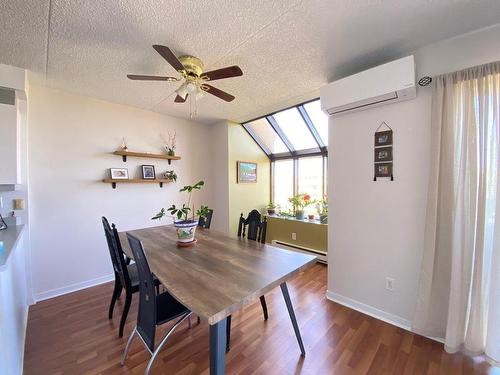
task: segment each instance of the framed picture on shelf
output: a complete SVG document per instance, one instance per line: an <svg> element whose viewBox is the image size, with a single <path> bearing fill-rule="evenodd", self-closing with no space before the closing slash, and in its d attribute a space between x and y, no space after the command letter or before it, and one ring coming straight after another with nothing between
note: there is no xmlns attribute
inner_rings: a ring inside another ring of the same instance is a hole
<svg viewBox="0 0 500 375"><path fill-rule="evenodd" d="M152 165L142 165L142 177L143 179L152 180L156 179L155 170L154 166Z"/></svg>
<svg viewBox="0 0 500 375"><path fill-rule="evenodd" d="M257 163L241 161L237 161L237 183L257 183Z"/></svg>
<svg viewBox="0 0 500 375"><path fill-rule="evenodd" d="M110 177L111 179L122 180L128 180L129 178L128 169L124 168L110 168Z"/></svg>
<svg viewBox="0 0 500 375"><path fill-rule="evenodd" d="M392 145L393 139L392 134L393 136L393 134L392 130L389 130L385 131L375 132L375 147Z"/></svg>
<svg viewBox="0 0 500 375"><path fill-rule="evenodd" d="M375 164L375 178L382 177L391 177L393 173L393 166L392 162L388 162L390 163L379 163Z"/></svg>
<svg viewBox="0 0 500 375"><path fill-rule="evenodd" d="M374 151L374 158L375 162L383 162L392 161L393 157L392 152L392 146L387 146L389 147L383 147L375 148Z"/></svg>

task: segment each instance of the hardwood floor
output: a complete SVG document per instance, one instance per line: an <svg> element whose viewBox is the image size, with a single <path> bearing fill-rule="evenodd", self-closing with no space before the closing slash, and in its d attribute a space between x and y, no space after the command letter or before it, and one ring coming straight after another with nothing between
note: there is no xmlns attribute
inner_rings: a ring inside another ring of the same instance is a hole
<svg viewBox="0 0 500 375"><path fill-rule="evenodd" d="M444 352L442 345L327 300L325 296L327 279L326 266L318 264L294 278L289 287L307 353L302 359L279 287L266 296L269 310L269 320L264 322L259 301L232 316L231 350L226 357L226 374L233 374L399 374L463 374L500 374L500 368L491 367L481 358L473 358L458 354L451 355ZM113 320L108 320L107 311L113 285L109 283L35 304L30 308L25 353L25 374L55 375L60 374L143 374L149 355L139 339L135 339L125 366L120 366L120 358L128 336L135 325L138 295L135 295L123 339L118 339L118 326L123 301L117 303ZM153 368L152 374L208 374L208 324L203 322L189 330L186 323L177 330L158 357ZM170 325L166 324L157 331L158 341Z"/></svg>

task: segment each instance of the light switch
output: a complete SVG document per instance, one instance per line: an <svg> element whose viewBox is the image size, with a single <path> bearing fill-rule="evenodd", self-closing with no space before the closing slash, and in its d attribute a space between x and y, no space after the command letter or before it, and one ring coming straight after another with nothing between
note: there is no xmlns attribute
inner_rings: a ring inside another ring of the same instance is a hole
<svg viewBox="0 0 500 375"><path fill-rule="evenodd" d="M13 199L13 209L16 210L24 210L25 208L25 200L21 198L19 199Z"/></svg>

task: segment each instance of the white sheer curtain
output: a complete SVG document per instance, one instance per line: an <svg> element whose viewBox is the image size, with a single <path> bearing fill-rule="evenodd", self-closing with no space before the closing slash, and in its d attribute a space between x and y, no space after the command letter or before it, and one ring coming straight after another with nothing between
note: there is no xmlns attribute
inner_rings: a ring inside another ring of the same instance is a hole
<svg viewBox="0 0 500 375"><path fill-rule="evenodd" d="M498 183L500 150L500 62L498 62L436 77L433 90L432 127L432 161L428 200L425 245L414 326L415 331L429 336L444 337L446 350L452 352L463 350L472 354L486 354L490 360L498 364L500 359L500 183Z"/></svg>

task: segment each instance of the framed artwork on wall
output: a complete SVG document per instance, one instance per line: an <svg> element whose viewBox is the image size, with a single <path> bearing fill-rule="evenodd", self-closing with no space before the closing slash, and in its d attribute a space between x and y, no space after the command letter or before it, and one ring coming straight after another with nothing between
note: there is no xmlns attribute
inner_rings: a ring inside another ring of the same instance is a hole
<svg viewBox="0 0 500 375"><path fill-rule="evenodd" d="M393 166L392 162L388 162L390 163L379 163L375 164L375 178L382 177L391 177L393 173Z"/></svg>
<svg viewBox="0 0 500 375"><path fill-rule="evenodd" d="M377 131L375 134L375 147L392 145L393 141L392 137L393 133L391 128L391 130L383 131Z"/></svg>
<svg viewBox="0 0 500 375"><path fill-rule="evenodd" d="M241 161L237 161L237 183L257 183L257 163L251 162Z"/></svg>
<svg viewBox="0 0 500 375"><path fill-rule="evenodd" d="M143 179L149 179L153 180L156 179L155 173L155 169L153 165L142 165L142 175Z"/></svg>
<svg viewBox="0 0 500 375"><path fill-rule="evenodd" d="M110 168L110 177L111 179L124 180L128 180L129 178L128 169L124 168Z"/></svg>
<svg viewBox="0 0 500 375"><path fill-rule="evenodd" d="M383 162L392 161L393 157L392 152L392 146L388 146L390 147L383 147L375 148L374 151L375 152L374 159L376 163L379 162Z"/></svg>

